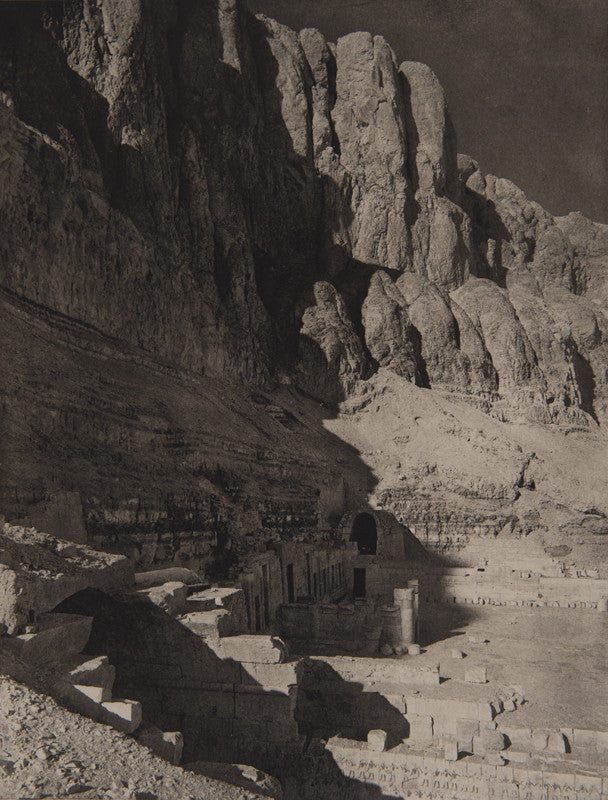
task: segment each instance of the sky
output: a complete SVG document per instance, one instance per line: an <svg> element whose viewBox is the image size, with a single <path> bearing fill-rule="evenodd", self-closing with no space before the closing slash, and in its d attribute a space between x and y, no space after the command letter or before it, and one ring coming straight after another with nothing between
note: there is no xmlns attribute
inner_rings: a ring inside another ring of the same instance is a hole
<svg viewBox="0 0 608 800"><path fill-rule="evenodd" d="M442 83L458 137L458 152L467 153L479 162L483 172L509 178L554 215L579 210L592 219L608 223L608 0L248 0L251 11L260 11L295 28L318 27L330 41L356 29L384 35L394 49L398 60L423 61L431 66Z"/></svg>

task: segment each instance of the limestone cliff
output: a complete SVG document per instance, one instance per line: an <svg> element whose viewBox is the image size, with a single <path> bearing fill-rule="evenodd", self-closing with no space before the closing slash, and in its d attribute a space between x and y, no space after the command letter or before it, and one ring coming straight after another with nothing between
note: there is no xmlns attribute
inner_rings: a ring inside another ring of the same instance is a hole
<svg viewBox="0 0 608 800"><path fill-rule="evenodd" d="M20 516L53 489L81 493L88 534L126 549L125 534L143 561L171 560L180 551L179 530L220 557L232 535L292 535L298 513L307 534L330 530L349 490L359 503L374 480L355 452L323 431L314 399L331 405L353 398L381 368L424 388L463 399L501 420L595 429L606 411L606 228L574 214L555 219L507 180L483 175L474 159L459 154L441 86L429 68L411 61L399 65L387 41L359 31L330 44L313 28L295 32L272 20L249 15L242 0L76 0L46 7L6 4L0 11L0 269L5 347L2 359L4 412L2 502L7 514Z"/></svg>

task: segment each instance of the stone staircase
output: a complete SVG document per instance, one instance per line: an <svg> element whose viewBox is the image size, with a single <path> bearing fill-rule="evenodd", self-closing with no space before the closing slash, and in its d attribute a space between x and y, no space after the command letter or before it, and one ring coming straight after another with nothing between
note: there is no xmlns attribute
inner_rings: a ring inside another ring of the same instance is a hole
<svg viewBox="0 0 608 800"><path fill-rule="evenodd" d="M66 692L68 703L80 713L101 723L109 725L127 734L133 734L142 724L142 707L138 701L113 698L112 691L116 670L105 655L87 660L85 656L81 660L60 664L59 667L68 685Z"/></svg>
<svg viewBox="0 0 608 800"><path fill-rule="evenodd" d="M53 691L67 707L95 721L112 727L126 734L136 734L136 738L155 754L174 764L179 764L183 747L183 738L180 732L164 732L148 723L142 725L143 713L141 703L135 700L113 697L113 688L116 671L106 655L91 657L81 654L90 636L93 621L93 617L64 613L48 613L40 615L35 625L28 626L29 632L4 638L3 645L24 662L52 670L58 677Z"/></svg>

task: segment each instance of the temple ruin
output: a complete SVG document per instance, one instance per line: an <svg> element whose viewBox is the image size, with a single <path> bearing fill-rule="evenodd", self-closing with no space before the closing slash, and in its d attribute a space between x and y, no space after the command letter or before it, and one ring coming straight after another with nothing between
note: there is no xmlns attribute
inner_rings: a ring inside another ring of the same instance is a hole
<svg viewBox="0 0 608 800"><path fill-rule="evenodd" d="M247 763L258 777L252 782L230 773L232 781L256 791L265 780L274 797L410 797L450 799L478 797L603 798L602 765L608 751L608 733L592 726L593 712L575 708L538 715L539 687L524 685L529 674L510 653L512 638L501 643L504 627L524 620L538 638L535 658L542 658L543 641L557 618L566 629L596 630L606 624L608 581L586 576L565 577L551 558L534 572L500 568L445 567L409 530L384 511L349 511L338 523L333 545L282 543L248 560L236 581L211 585L189 568L177 567L135 573L127 558L96 553L83 545L49 538L31 530L4 525L4 592L0 609L7 634L0 641L4 654L55 676L46 690L67 708L129 736L161 758L194 774L227 778L220 765Z"/></svg>
<svg viewBox="0 0 608 800"><path fill-rule="evenodd" d="M332 41L314 27L297 31L248 7L247 0L71 0L67 2L0 2L0 798L104 800L608 800L608 508L606 491L608 384L608 227L576 212L556 217L506 178L487 174L472 156L460 153L443 89L430 66L397 54L383 36L356 30ZM559 51L573 60L568 25L559 23ZM523 51L528 56L542 19L535 9ZM445 5L457 20L470 4L450 0ZM577 150L572 159L579 171L595 164ZM408 43L410 5L401 2ZM525 25L524 13L512 14L514 30Z"/></svg>

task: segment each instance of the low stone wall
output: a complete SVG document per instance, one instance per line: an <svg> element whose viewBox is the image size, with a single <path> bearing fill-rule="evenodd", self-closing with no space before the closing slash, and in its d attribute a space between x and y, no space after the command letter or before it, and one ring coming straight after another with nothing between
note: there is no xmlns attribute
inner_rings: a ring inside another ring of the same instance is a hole
<svg viewBox="0 0 608 800"><path fill-rule="evenodd" d="M588 578L546 577L525 572L507 574L493 573L488 574L470 570L453 570L443 574L439 582L429 582L429 589L424 598L428 601L442 601L458 603L478 603L498 605L597 609L602 606L602 599L608 598L608 581Z"/></svg>
<svg viewBox="0 0 608 800"><path fill-rule="evenodd" d="M608 731L604 731L561 727L557 730L551 730L509 726L501 724L500 731L506 735L510 743L511 747L507 754L512 750L523 753L542 753L546 748L542 740L548 736L562 736L569 751L575 755L581 751L589 751L599 754L608 755Z"/></svg>
<svg viewBox="0 0 608 800"><path fill-rule="evenodd" d="M281 635L289 641L294 651L306 651L312 646L332 646L342 650L364 654L374 654L382 645L388 648L388 653L402 653L411 644L417 641L417 625L419 601L419 585L417 580L411 580L409 588L396 588L392 590L387 602L381 604L376 601L357 599L352 603L328 604L305 603L281 605L279 620ZM405 582L401 579L401 587Z"/></svg>
<svg viewBox="0 0 608 800"><path fill-rule="evenodd" d="M488 605L605 609L605 600L608 596L608 580L591 577L568 577L561 575L548 575L526 569L517 571L494 567L458 567L430 568L424 564L396 563L376 566L368 571L368 584L377 596L388 595L394 586L402 585L413 578L420 578L420 602L425 603L489 604Z"/></svg>
<svg viewBox="0 0 608 800"><path fill-rule="evenodd" d="M334 737L326 744L336 764L346 777L378 787L384 796L396 798L428 798L434 800L553 800L603 800L608 794L608 774L587 774L568 772L546 765L539 769L530 769L510 764L495 766L472 756L452 763L432 752L416 753L401 745L387 752L374 752L365 743Z"/></svg>
<svg viewBox="0 0 608 800"><path fill-rule="evenodd" d="M382 631L383 621L380 609L376 604L363 601L339 604L283 604L280 609L280 632L295 652L306 650L312 645L334 645L350 652L358 651L372 653L378 649Z"/></svg>

